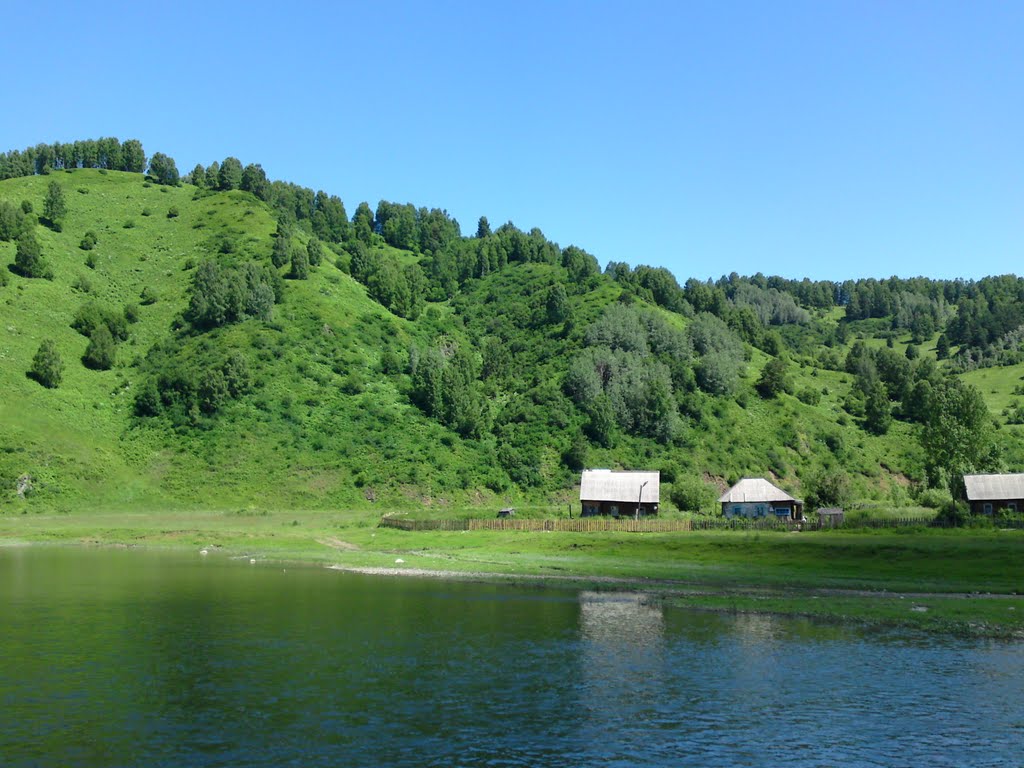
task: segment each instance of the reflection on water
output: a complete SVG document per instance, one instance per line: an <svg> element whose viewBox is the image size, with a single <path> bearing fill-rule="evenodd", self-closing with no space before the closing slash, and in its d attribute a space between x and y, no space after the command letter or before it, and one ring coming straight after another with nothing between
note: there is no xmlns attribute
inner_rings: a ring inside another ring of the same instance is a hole
<svg viewBox="0 0 1024 768"><path fill-rule="evenodd" d="M601 739L602 732L619 730L621 723L629 721L648 722L652 714L652 685L661 675L665 656L663 651L664 627L661 605L641 593L585 592L579 594L580 609L579 624L580 639L578 652L580 709L583 727L582 740L584 745L593 739Z"/></svg>
<svg viewBox="0 0 1024 768"><path fill-rule="evenodd" d="M1024 752L1024 647L1014 644L869 632L759 616L726 616L667 607L642 595L362 577L307 568L251 566L246 562L153 553L0 549L0 766L278 766L282 765L517 766L1020 766Z"/></svg>
<svg viewBox="0 0 1024 768"><path fill-rule="evenodd" d="M601 592L581 591L578 597L580 605L580 630L583 641L593 647L587 652L604 655L612 652L616 655L636 649L647 648L652 651L657 651L663 639L663 616L660 602L643 593L625 592Z"/></svg>

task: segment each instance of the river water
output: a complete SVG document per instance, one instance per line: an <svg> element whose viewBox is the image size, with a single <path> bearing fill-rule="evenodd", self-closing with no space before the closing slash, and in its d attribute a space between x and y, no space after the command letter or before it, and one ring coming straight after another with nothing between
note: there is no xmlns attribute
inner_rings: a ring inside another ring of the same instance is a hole
<svg viewBox="0 0 1024 768"><path fill-rule="evenodd" d="M763 617L731 617L667 607L638 595L360 576L320 569L175 553L47 548L0 548L0 766L927 766L1024 766L1024 645L1013 643L862 630Z"/></svg>

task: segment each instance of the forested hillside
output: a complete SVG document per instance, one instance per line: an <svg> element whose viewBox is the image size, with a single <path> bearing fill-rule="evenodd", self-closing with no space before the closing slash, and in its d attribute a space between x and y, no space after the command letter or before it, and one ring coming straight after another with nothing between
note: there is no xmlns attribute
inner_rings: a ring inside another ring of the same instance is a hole
<svg viewBox="0 0 1024 768"><path fill-rule="evenodd" d="M582 467L661 469L664 509L711 509L718 489L744 475L767 476L813 503L937 504L968 470L1023 469L1024 280L1010 275L963 282L917 278L829 282L731 274L711 283L675 276L661 268L600 261L579 247L550 242L541 231L480 220L468 235L446 211L384 201L356 204L350 217L343 201L328 193L268 179L262 168L230 157L180 173L173 159L159 152L147 157L139 141L98 140L33 147L0 155L0 511L124 508L407 507L565 502Z"/></svg>

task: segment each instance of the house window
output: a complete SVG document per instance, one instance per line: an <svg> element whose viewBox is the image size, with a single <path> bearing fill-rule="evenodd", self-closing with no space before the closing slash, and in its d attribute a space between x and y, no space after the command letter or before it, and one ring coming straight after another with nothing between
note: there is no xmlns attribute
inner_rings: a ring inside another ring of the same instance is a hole
<svg viewBox="0 0 1024 768"><path fill-rule="evenodd" d="M732 508L732 512L733 516L737 516L737 517L742 515L742 508L739 506L735 506Z"/></svg>
<svg viewBox="0 0 1024 768"><path fill-rule="evenodd" d="M992 503L983 503L983 510L984 514L992 514L993 510L993 506Z"/></svg>
<svg viewBox="0 0 1024 768"><path fill-rule="evenodd" d="M1012 513L1016 513L1017 511L1017 503L1015 502L1008 502L1007 507L1007 511L1011 512Z"/></svg>

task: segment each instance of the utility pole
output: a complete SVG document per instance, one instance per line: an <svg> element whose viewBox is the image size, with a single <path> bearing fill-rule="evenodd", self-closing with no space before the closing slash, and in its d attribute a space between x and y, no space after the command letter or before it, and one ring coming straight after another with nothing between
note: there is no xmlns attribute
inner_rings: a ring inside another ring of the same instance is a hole
<svg viewBox="0 0 1024 768"><path fill-rule="evenodd" d="M639 519L640 506L642 501L642 495L644 487L648 484L649 481L644 481L640 486L638 499L638 503L635 515L635 520Z"/></svg>

